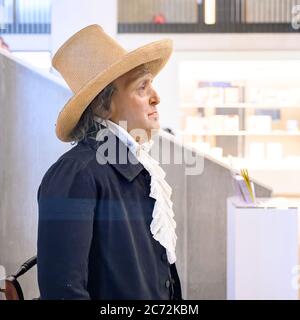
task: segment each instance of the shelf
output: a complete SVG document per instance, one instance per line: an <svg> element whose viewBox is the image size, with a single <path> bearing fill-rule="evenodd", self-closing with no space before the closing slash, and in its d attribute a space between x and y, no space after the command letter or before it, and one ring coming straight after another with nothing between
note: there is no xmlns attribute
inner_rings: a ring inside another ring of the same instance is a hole
<svg viewBox="0 0 300 320"><path fill-rule="evenodd" d="M207 136L300 136L300 131L291 132L280 130L276 130L269 132L264 132L250 131L242 130L240 131L225 132L223 131L179 131L180 134L185 135Z"/></svg>
<svg viewBox="0 0 300 320"><path fill-rule="evenodd" d="M220 108L245 108L264 109L273 109L292 108L299 108L300 110L300 105L267 105L263 104L245 103L234 103L218 105L198 105L194 103L183 103L181 107L180 108L181 110L186 109L209 108L207 109Z"/></svg>
<svg viewBox="0 0 300 320"><path fill-rule="evenodd" d="M246 158L230 157L222 157L222 161L228 165L233 167L237 169L240 168L247 168L251 176L255 172L261 172L265 173L272 172L282 172L293 171L294 175L296 172L300 174L300 156L296 156L292 158L287 157L283 158L265 158L265 154L262 159L260 155L256 158L250 157ZM282 182L279 179L278 183Z"/></svg>

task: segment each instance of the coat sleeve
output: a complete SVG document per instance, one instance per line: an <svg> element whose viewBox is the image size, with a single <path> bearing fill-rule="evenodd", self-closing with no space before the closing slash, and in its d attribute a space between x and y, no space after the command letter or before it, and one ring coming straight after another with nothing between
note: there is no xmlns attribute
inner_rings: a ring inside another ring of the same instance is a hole
<svg viewBox="0 0 300 320"><path fill-rule="evenodd" d="M41 299L91 299L87 290L88 272L88 260L93 232L93 222L94 214L97 198L97 191L92 174L89 172L88 168L76 160L72 159L63 159L54 164L45 175L39 188L38 195L39 218L38 225L37 258L38 281Z"/></svg>

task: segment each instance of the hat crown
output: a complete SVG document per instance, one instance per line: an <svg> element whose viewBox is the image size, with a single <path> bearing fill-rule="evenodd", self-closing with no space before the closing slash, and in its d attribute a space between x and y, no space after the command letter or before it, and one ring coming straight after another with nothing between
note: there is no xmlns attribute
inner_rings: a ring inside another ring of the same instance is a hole
<svg viewBox="0 0 300 320"><path fill-rule="evenodd" d="M59 72L74 93L78 92L82 87L99 74L119 60L125 55L127 54L127 51L118 44L115 40L105 33L99 25L91 25L81 30L75 34L61 46L53 58L52 63L53 67Z"/></svg>

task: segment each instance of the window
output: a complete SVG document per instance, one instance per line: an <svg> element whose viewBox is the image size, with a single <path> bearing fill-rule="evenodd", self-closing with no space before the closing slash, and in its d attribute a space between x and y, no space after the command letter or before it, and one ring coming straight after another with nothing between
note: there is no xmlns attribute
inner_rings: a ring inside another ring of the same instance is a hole
<svg viewBox="0 0 300 320"><path fill-rule="evenodd" d="M50 33L51 29L51 0L0 0L0 33L5 34L44 34Z"/></svg>
<svg viewBox="0 0 300 320"><path fill-rule="evenodd" d="M300 32L300 0L190 0L118 0L118 31L121 33L145 33L149 32L153 33L157 32L172 33L233 33L256 32Z"/></svg>

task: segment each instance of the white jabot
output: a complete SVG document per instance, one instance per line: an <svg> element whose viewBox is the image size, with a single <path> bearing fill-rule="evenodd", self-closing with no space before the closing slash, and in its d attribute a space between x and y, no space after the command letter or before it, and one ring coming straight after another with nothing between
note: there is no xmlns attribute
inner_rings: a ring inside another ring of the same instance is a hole
<svg viewBox="0 0 300 320"><path fill-rule="evenodd" d="M107 126L129 149L148 172L151 177L150 193L149 196L156 199L152 215L152 221L150 225L150 230L155 240L159 242L162 246L166 248L167 257L170 264L173 264L176 260L176 252L175 254L177 236L175 232L176 224L174 217L174 213L172 208L173 204L171 200L172 189L165 179L166 174L159 164L149 153L150 150L154 142L152 139L146 143L140 144L123 128L115 123L109 120L104 121L100 118L95 116L94 119L106 127Z"/></svg>

